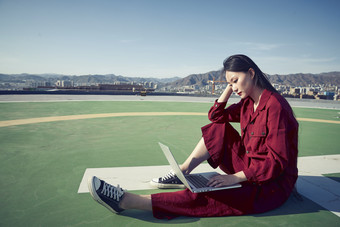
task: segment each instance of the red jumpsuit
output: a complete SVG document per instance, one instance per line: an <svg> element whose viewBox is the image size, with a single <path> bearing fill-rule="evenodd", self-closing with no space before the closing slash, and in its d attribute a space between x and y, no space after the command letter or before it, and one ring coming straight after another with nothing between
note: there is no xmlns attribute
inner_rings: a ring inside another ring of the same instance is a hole
<svg viewBox="0 0 340 227"><path fill-rule="evenodd" d="M192 216L201 217L222 216L241 215L265 212L280 206L287 200L294 187L298 174L297 164L298 144L298 125L291 108L287 101L279 94L264 90L261 97L260 102L254 113L253 100L248 97L225 109L226 103L215 102L209 112L209 119L213 122L201 128L202 134L210 156L208 163L214 168L220 167L225 173L232 174L239 171L244 171L248 181L241 183L243 187L239 188L202 193L193 193L188 189L175 192L152 194L153 215L157 218L166 218L170 219L179 216ZM229 122L240 122L241 130L241 135L231 126Z"/></svg>

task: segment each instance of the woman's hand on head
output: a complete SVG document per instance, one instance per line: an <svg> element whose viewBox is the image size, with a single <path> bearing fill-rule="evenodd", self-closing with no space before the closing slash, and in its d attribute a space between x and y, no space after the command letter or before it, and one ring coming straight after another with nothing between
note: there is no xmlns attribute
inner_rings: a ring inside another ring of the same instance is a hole
<svg viewBox="0 0 340 227"><path fill-rule="evenodd" d="M227 84L227 86L225 90L226 90L228 95L230 96L233 92L233 89L231 85L229 84Z"/></svg>
<svg viewBox="0 0 340 227"><path fill-rule="evenodd" d="M218 101L219 103L223 102L227 102L229 98L233 92L232 86L231 86L228 84L226 88L219 98Z"/></svg>

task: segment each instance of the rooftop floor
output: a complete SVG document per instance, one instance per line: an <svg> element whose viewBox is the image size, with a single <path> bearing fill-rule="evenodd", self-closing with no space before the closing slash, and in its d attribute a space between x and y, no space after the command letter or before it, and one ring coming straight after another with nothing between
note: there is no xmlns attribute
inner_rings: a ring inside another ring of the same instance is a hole
<svg viewBox="0 0 340 227"><path fill-rule="evenodd" d="M103 174L115 184L119 183L122 187L140 194L155 193L165 191L151 188L145 182L168 171L168 164L158 145L158 141L169 145L177 160L182 163L201 137L200 127L208 123L207 113L214 98L200 100L195 98L191 102L187 96L183 99L165 98L166 102L154 98L144 97L122 97L78 96L0 96L0 180L2 186L0 190L0 226L92 226L97 225L148 226L164 224L218 226L320 226L339 226L340 166L339 136L340 128L340 111L337 103L302 107L293 107L300 124L299 153L299 178L297 187L301 197L292 195L288 201L278 209L258 215L251 215L239 217L204 218L193 218L183 217L168 221L153 218L151 213L140 211L127 211L119 215L113 214L93 201L83 184L83 179L94 172L99 175ZM129 174L116 182L113 175L127 170ZM210 168L205 164L199 168ZM24 123L14 123L24 119Z"/></svg>

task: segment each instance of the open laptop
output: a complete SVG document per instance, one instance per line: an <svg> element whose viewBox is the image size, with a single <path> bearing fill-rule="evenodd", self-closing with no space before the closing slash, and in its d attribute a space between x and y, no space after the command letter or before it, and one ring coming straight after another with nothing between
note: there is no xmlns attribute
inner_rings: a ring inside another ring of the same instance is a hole
<svg viewBox="0 0 340 227"><path fill-rule="evenodd" d="M195 174L184 175L180 169L180 168L178 164L170 150L169 147L159 142L159 144L172 169L176 175L183 183L188 189L194 193L206 192L211 191L228 189L241 187L241 184L236 184L228 186L220 187L211 187L207 186L207 181L208 183L209 179L217 175L219 175L219 173L215 172L195 173Z"/></svg>

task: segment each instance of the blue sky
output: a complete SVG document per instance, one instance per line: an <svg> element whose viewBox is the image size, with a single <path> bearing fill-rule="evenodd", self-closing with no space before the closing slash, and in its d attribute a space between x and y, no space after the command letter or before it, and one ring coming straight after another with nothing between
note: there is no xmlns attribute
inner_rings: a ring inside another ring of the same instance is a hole
<svg viewBox="0 0 340 227"><path fill-rule="evenodd" d="M253 0L205 0L119 0L0 0L0 73L54 73L72 75L97 74L111 74L135 77L156 77L161 78L178 76L183 77L195 73L203 73L221 68L223 60L230 55L240 53L245 54L252 58L264 72L271 74L306 73L314 73L340 71L340 1L320 0L281 0Z"/></svg>

